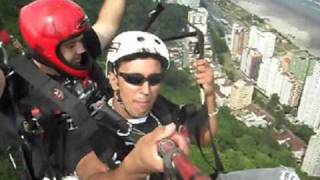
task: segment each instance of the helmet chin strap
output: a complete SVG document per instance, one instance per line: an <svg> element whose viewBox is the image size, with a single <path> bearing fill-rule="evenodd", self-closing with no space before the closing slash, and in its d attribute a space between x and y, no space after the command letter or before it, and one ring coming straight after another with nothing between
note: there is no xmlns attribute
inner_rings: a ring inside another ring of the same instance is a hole
<svg viewBox="0 0 320 180"><path fill-rule="evenodd" d="M117 101L120 103L121 107L127 114L133 118L139 118L135 116L130 113L126 107L120 95L120 90L116 90Z"/></svg>

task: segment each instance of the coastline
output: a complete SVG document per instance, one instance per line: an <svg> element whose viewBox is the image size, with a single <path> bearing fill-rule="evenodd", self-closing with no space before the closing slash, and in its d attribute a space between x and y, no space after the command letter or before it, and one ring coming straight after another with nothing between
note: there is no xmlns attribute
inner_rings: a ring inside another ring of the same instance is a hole
<svg viewBox="0 0 320 180"><path fill-rule="evenodd" d="M316 56L320 56L320 48L313 47L312 44L312 35L308 31L301 29L295 25L292 24L287 18L291 18L289 17L286 18L286 19L272 15L267 10L265 6L256 2L249 1L245 1L233 0L231 1L243 8L249 12L258 16L266 20L266 23L270 25L288 38L296 45L301 49L306 50L307 50L312 54Z"/></svg>

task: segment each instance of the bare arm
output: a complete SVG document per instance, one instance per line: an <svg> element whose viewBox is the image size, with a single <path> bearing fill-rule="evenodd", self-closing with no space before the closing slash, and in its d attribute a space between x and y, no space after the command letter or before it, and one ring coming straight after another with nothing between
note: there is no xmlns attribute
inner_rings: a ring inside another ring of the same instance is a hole
<svg viewBox="0 0 320 180"><path fill-rule="evenodd" d="M93 28L96 32L99 38L101 46L103 50L106 46L112 39L115 35L120 26L122 20L126 5L126 0L105 0L99 13L99 14L98 18L96 22L93 26Z"/></svg>
<svg viewBox="0 0 320 180"><path fill-rule="evenodd" d="M3 72L0 68L0 98L1 98L6 84L5 77Z"/></svg>
<svg viewBox="0 0 320 180"><path fill-rule="evenodd" d="M201 84L204 90L205 96L205 101L207 109L209 114L213 114L209 118L210 125L211 129L211 133L214 137L215 136L218 130L216 115L214 112L216 112L215 92L214 91L214 78L213 69L210 67L208 62L202 59L203 60L197 60L194 65L194 67L196 70L196 83ZM203 133L202 132L201 141L204 145L209 144L211 140L209 128Z"/></svg>

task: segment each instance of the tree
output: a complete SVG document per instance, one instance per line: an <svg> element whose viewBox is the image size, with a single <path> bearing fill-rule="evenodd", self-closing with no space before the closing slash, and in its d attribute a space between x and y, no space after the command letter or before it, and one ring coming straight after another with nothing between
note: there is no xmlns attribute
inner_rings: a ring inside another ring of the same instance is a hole
<svg viewBox="0 0 320 180"><path fill-rule="evenodd" d="M280 104L279 99L280 99L278 95L276 94L272 94L270 99L269 102L268 102L266 107L269 112L272 112L274 108L275 108Z"/></svg>
<svg viewBox="0 0 320 180"><path fill-rule="evenodd" d="M213 51L214 49L215 53L219 53L218 54L229 52L229 50L226 44L224 37L220 37L218 33L219 32L217 32L213 30L211 33L212 40L213 42L212 47L213 45Z"/></svg>
<svg viewBox="0 0 320 180"><path fill-rule="evenodd" d="M270 158L270 157L263 153L259 152L257 152L254 158L255 166L255 167L259 168L274 167L278 166L278 163L274 162L275 161Z"/></svg>
<svg viewBox="0 0 320 180"><path fill-rule="evenodd" d="M275 160L276 160L281 164L285 166L291 167L295 167L296 165L295 161L292 157L292 153L287 149L282 148L282 150L278 151L274 156Z"/></svg>
<svg viewBox="0 0 320 180"><path fill-rule="evenodd" d="M313 130L307 126L305 125L291 125L290 123L290 128L294 133L296 135L302 139L307 143L308 143L311 136L315 134Z"/></svg>

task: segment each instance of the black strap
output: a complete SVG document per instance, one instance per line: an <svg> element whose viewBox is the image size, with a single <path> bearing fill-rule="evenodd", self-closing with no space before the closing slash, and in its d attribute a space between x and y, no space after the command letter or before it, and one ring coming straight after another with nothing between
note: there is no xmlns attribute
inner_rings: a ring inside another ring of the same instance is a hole
<svg viewBox="0 0 320 180"><path fill-rule="evenodd" d="M30 60L23 56L19 56L14 58L10 61L10 65L14 70L17 73L22 77L29 83L34 87L40 91L44 96L50 99L52 103L53 103L66 112L72 117L76 125L80 128L90 129L82 131L82 137L87 139L93 131L90 131L96 129L96 123L92 120L88 111L84 104L83 104L73 95L56 81L51 78L43 73L38 69L36 67Z"/></svg>
<svg viewBox="0 0 320 180"><path fill-rule="evenodd" d="M207 110L205 106L201 106L201 107L198 111L194 105L186 105L182 108L180 118L184 119L187 121L185 123L188 130L188 131L195 141L199 149L201 155L208 165L214 170L215 174L219 173L224 171L224 169L219 155L216 147L213 141L210 143L215 160L215 168L212 164L208 159L202 149L200 137L201 137L201 133L204 129L202 128L210 126L209 125L208 117L208 113ZM209 131L211 132L210 128Z"/></svg>
<svg viewBox="0 0 320 180"><path fill-rule="evenodd" d="M113 91L110 85L109 81L105 76L103 71L99 65L94 61L92 65L92 70L90 72L90 76L97 84L99 89L107 99L111 98L113 95Z"/></svg>
<svg viewBox="0 0 320 180"><path fill-rule="evenodd" d="M170 123L174 121L178 125L182 124L176 120L178 120L178 110L179 110L178 106L174 104L169 101L164 97L160 95L159 95L153 106L152 111L161 121L161 123L165 125Z"/></svg>
<svg viewBox="0 0 320 180"><path fill-rule="evenodd" d="M78 126L78 130L68 134L78 139L74 140L70 139L74 145L70 145L74 148L79 147L78 150L82 149L87 147L81 147L85 144L79 141L79 139L85 141L89 145L88 141L91 136L98 128L97 126L105 128L116 134L125 134L121 137L127 141L136 142L141 136L135 133L135 129L131 127L123 117L113 110L108 106L106 106L98 111L91 117L85 105L81 102L67 90L57 82L37 69L33 63L24 56L20 56L10 61L12 67L16 73L17 73L33 86L35 88L39 90L43 95L49 99L58 107L62 110L70 115L74 121L76 126ZM58 91L63 98L58 98L54 95L54 91ZM103 79L101 76L101 70L100 72L100 84L102 84ZM72 167L77 163L76 160L75 162L71 162ZM76 152L71 154L70 156L77 154ZM98 66L96 66L96 70L99 70ZM74 134L78 134L77 138ZM74 157L70 159L74 161ZM73 149L75 151L78 149Z"/></svg>
<svg viewBox="0 0 320 180"><path fill-rule="evenodd" d="M10 61L10 65L14 70L18 74L36 89L47 98L64 112L67 112L73 119L75 124L78 128L76 131L77 137L74 137L70 132L69 134L75 138L68 141L73 145L68 145L69 151L68 149L69 156L67 161L66 159L67 167L67 171L73 171L80 158L91 150L88 140L91 135L97 128L95 121L91 118L89 113L85 105L77 98L73 95L56 81L51 78L43 73L38 69L35 66L30 60L23 56L18 56Z"/></svg>
<svg viewBox="0 0 320 180"><path fill-rule="evenodd" d="M143 31L148 31L151 26L155 20L161 13L164 9L163 5L161 4L163 3L158 3L158 5L150 12L149 12L148 16L149 14L149 19L145 26L144 25Z"/></svg>

